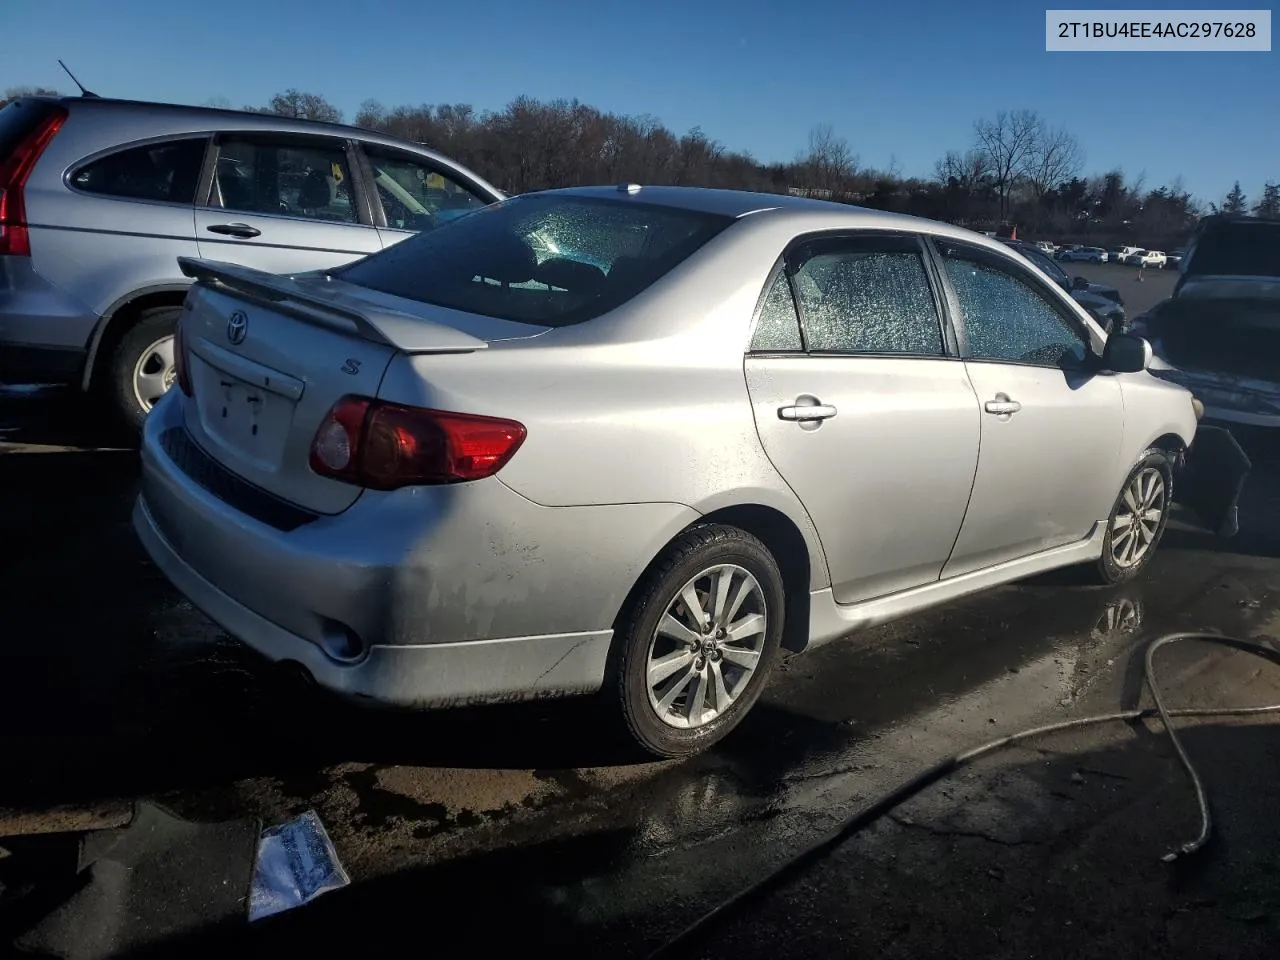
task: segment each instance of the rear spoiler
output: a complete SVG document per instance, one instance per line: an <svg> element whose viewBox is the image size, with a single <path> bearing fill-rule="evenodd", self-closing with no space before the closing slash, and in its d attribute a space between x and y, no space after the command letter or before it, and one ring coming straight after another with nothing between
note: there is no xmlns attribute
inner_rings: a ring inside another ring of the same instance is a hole
<svg viewBox="0 0 1280 960"><path fill-rule="evenodd" d="M182 274L198 282L226 290L246 299L268 305L308 322L331 327L339 320L355 325L357 333L364 339L383 344L407 354L465 353L487 348L487 342L445 324L407 313L382 309L336 290L331 292L304 286L291 276L272 274L235 264L189 257L177 257Z"/></svg>

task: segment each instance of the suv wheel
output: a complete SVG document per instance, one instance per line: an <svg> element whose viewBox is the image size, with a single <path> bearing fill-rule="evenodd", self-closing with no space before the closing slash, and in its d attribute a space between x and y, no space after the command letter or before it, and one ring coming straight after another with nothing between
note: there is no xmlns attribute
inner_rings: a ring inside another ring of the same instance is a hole
<svg viewBox="0 0 1280 960"><path fill-rule="evenodd" d="M138 432L153 406L174 383L174 334L181 307L161 307L142 311L138 321L124 336L118 345L112 359L110 386L117 411L127 426Z"/></svg>
<svg viewBox="0 0 1280 960"><path fill-rule="evenodd" d="M614 638L620 654L617 691L625 724L635 742L650 754L670 758L693 755L724 737L739 723L760 695L779 649L783 626L784 593L778 565L762 542L739 528L714 524L690 529L671 546L660 563L646 574Z"/></svg>

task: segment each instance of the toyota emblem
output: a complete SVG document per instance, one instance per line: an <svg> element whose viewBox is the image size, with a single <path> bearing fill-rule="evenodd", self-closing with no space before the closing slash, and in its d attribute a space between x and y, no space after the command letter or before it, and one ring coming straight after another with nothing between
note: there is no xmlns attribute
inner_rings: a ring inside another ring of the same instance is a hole
<svg viewBox="0 0 1280 960"><path fill-rule="evenodd" d="M231 314L227 324L227 337L231 344L238 345L243 342L247 334L247 316L243 311L237 310Z"/></svg>

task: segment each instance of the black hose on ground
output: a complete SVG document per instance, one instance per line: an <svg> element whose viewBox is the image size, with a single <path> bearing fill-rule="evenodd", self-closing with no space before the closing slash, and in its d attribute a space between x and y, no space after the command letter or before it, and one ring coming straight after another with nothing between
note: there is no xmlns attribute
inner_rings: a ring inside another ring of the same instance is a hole
<svg viewBox="0 0 1280 960"><path fill-rule="evenodd" d="M1247 716L1280 712L1280 703L1254 707L1180 709L1167 710L1154 670L1155 652L1168 645L1185 640L1199 640L1228 646L1280 664L1280 651L1257 641L1201 632L1181 632L1161 636L1148 645L1145 653L1144 679L1156 706L1114 712L1039 726L1008 735L954 755L929 768L854 814L832 831L793 856L765 876L727 898L649 954L649 960L670 956L678 948L686 946L751 898L761 894L815 862L913 796L958 769L982 757L1034 737L1111 722L1124 722L1159 717L1191 782L1200 809L1201 825L1198 835L1162 857L1165 863L1202 849L1211 834L1212 825L1207 793L1171 721L1176 718Z"/></svg>

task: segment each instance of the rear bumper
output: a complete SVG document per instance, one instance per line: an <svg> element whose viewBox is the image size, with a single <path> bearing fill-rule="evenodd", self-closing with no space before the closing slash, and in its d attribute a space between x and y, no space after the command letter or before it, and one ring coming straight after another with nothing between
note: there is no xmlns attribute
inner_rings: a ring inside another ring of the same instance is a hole
<svg viewBox="0 0 1280 960"><path fill-rule="evenodd" d="M28 257L0 257L0 357L4 360L5 378L10 382L68 382L75 380L83 363L88 344L99 319L93 311L37 273Z"/></svg>
<svg viewBox="0 0 1280 960"><path fill-rule="evenodd" d="M183 559L159 530L144 497L140 497L134 509L133 524L146 550L163 573L192 603L233 635L271 660L299 663L322 686L340 694L400 707L440 707L534 699L590 693L601 688L611 631L408 646L373 645L357 663L341 663L330 658L320 646L273 623L218 589Z"/></svg>
<svg viewBox="0 0 1280 960"><path fill-rule="evenodd" d="M423 707L552 697L596 691L602 685L614 620L630 588L658 547L697 514L675 504L648 504L553 508L534 505L495 479L435 488L410 488L385 494L365 493L350 509L283 529L241 511L180 467L164 450L163 434L182 427L183 396L174 392L161 399L146 421L143 439L141 493L134 512L134 529L157 566L196 605L235 636L271 659L301 662L321 685L342 693L402 706Z"/></svg>

